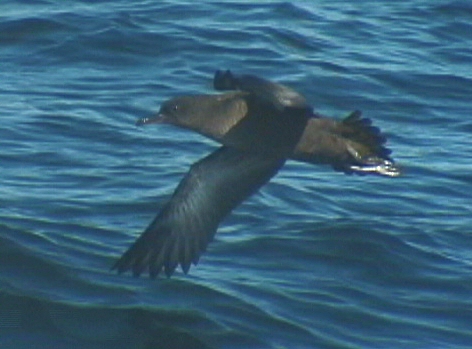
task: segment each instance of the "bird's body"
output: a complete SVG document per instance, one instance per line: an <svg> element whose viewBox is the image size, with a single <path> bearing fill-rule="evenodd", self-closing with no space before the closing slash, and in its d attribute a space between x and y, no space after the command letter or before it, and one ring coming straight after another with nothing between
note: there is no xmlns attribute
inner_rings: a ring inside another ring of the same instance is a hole
<svg viewBox="0 0 472 349"><path fill-rule="evenodd" d="M315 164L331 164L334 169L349 173L371 173L388 176L396 176L400 173L389 156L390 151L384 147L385 139L378 128L372 126L369 119L362 118L360 112L353 112L343 120L339 121L314 114L304 97L288 87L249 75L236 77L228 71L222 72L217 71L214 81L215 89L234 91L213 95L196 95L177 97L163 103L157 117L139 120L137 124L168 123L194 131L222 143L222 147L193 165L169 201L145 231L112 268L121 273L129 269L137 276L147 270L152 277L156 276L163 270L167 276L171 275L179 263L186 274L192 262L196 264L200 255L214 235L221 220L246 198L256 191L274 176L288 158Z"/></svg>

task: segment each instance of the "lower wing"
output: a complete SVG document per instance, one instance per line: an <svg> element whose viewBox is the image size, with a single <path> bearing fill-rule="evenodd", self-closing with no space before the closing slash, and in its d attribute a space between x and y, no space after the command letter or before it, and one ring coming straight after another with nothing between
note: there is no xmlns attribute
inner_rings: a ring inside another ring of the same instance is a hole
<svg viewBox="0 0 472 349"><path fill-rule="evenodd" d="M243 152L235 149L223 146L208 156L194 164L176 189L173 195L153 221L136 241L112 267L120 273L130 270L136 277L147 270L151 277L156 277L162 270L169 278L180 263L183 271L187 273L192 263L196 264L201 253L205 251L208 244L212 239L221 220L245 199L256 191L273 177L284 163L285 159L267 157L256 154Z"/></svg>

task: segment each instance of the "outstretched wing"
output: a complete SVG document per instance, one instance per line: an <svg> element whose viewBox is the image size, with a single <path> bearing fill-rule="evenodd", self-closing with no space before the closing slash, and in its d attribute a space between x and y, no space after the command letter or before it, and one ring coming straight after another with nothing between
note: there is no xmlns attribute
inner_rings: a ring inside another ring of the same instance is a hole
<svg viewBox="0 0 472 349"><path fill-rule="evenodd" d="M311 163L324 163L331 164L334 169L348 173L368 174L368 173L394 177L400 175L400 170L395 165L390 156L391 151L385 146L386 138L379 128L372 126L371 120L367 118L362 118L360 111L355 111L341 121L323 117L313 118L309 120L292 156L293 159L299 160Z"/></svg>
<svg viewBox="0 0 472 349"><path fill-rule="evenodd" d="M178 186L173 195L153 221L143 233L115 264L112 268L120 273L130 270L136 276L147 270L151 277L155 277L163 270L169 278L180 263L185 274L189 270L191 263L196 264L201 253L205 251L207 245L212 239L220 222L226 215L246 198L257 190L274 176L283 164L286 159L264 157L223 146L205 158L192 165L190 170Z"/></svg>
<svg viewBox="0 0 472 349"><path fill-rule="evenodd" d="M228 90L239 90L251 93L257 97L270 103L279 111L283 111L289 109L300 109L308 111L312 109L308 104L305 98L300 94L294 90L284 85L272 82L253 75L234 75L230 70L222 71L218 70L215 74L213 82L214 88L219 91Z"/></svg>

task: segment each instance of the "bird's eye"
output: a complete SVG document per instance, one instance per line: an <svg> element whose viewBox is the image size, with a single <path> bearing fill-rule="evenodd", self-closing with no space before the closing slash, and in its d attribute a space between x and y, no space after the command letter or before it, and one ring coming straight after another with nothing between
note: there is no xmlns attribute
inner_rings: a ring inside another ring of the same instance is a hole
<svg viewBox="0 0 472 349"><path fill-rule="evenodd" d="M180 109L179 108L177 104L173 104L171 107L172 112L176 112Z"/></svg>

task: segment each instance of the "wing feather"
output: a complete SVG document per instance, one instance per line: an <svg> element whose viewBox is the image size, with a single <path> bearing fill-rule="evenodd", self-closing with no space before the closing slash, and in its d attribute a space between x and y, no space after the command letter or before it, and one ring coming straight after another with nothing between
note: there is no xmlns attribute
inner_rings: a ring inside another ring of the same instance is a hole
<svg viewBox="0 0 472 349"><path fill-rule="evenodd" d="M111 268L121 273L131 269L133 275L138 276L147 270L151 277L155 277L163 271L169 278L180 263L183 272L188 273L191 263L196 264L201 253L205 251L208 243L212 239L221 220L233 209L246 198L257 190L276 174L286 159L275 158L249 153L226 147L221 147L213 153L191 166L190 170L178 186L173 195L153 221L136 241Z"/></svg>

